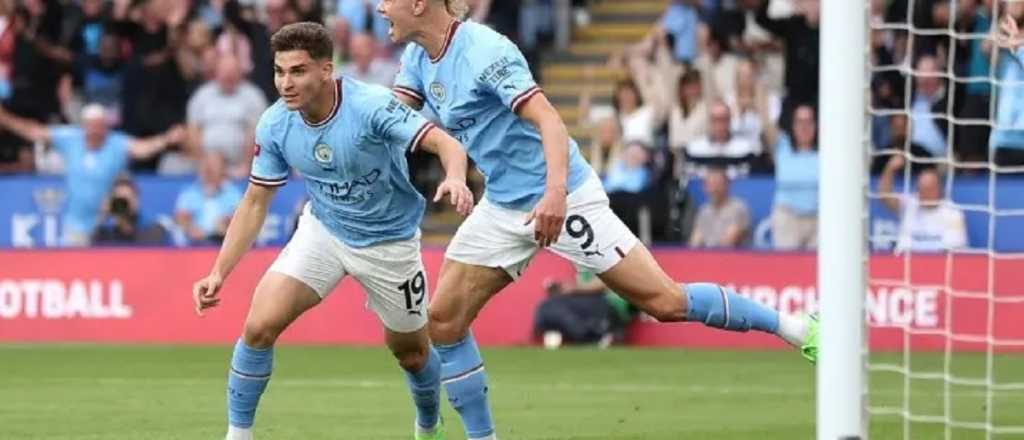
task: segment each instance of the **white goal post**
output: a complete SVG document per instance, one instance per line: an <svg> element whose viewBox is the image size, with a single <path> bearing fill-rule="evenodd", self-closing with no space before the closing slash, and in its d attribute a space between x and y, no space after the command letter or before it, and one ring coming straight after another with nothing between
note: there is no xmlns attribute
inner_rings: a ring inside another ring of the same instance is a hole
<svg viewBox="0 0 1024 440"><path fill-rule="evenodd" d="M866 133L867 55L867 13L869 0L821 0L819 121L820 127L820 162L818 284L821 325L821 348L817 369L817 440L849 440L866 438L865 371L863 358L865 334L864 307L866 287L865 271L867 234L866 178L867 172L865 152Z"/></svg>

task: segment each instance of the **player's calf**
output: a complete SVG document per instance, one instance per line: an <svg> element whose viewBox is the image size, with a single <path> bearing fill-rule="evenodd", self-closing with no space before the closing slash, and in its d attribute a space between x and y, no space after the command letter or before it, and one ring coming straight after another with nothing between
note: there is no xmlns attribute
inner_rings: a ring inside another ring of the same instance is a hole
<svg viewBox="0 0 1024 440"><path fill-rule="evenodd" d="M255 414L260 398L265 390L270 379L273 362L273 348L254 348L242 340L236 342L230 366L227 391L229 428L227 439L232 440L246 440L251 438L251 428L254 422Z"/></svg>
<svg viewBox="0 0 1024 440"><path fill-rule="evenodd" d="M494 425L487 399L488 390L486 373L481 355L472 334L468 334L465 338L455 344L435 346L443 359L442 374L442 381L447 392L449 402L462 418L467 438L473 440L494 438Z"/></svg>
<svg viewBox="0 0 1024 440"><path fill-rule="evenodd" d="M415 435L417 439L435 439L440 421L441 358L430 344L426 328L424 327L416 331L407 333L399 332L387 328L386 333L387 345L404 371L409 389L416 409L416 418Z"/></svg>

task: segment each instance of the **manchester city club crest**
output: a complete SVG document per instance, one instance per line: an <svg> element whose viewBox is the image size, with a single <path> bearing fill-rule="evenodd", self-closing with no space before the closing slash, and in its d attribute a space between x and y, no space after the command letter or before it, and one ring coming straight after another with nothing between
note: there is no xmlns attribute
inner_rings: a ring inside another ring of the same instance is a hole
<svg viewBox="0 0 1024 440"><path fill-rule="evenodd" d="M429 88L429 92L436 101L441 102L445 101L446 95L446 91L444 87L441 83L437 82L433 82Z"/></svg>
<svg viewBox="0 0 1024 440"><path fill-rule="evenodd" d="M323 165L327 165L332 163L333 159L333 150L327 144L322 143L315 145L314 152L314 157L316 161Z"/></svg>

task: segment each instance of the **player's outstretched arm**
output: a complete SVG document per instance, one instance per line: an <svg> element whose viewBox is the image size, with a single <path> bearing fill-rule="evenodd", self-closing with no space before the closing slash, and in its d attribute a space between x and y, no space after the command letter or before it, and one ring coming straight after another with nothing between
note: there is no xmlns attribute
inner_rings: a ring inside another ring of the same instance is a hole
<svg viewBox="0 0 1024 440"><path fill-rule="evenodd" d="M193 288L193 296L197 314L202 315L203 310L217 306L221 300L218 296L219 290L224 280L239 262L244 254L252 245L261 230L276 188L250 183L229 224L223 243L209 275L197 282Z"/></svg>
<svg viewBox="0 0 1024 440"><path fill-rule="evenodd" d="M556 242L565 219L567 190L567 180L569 156L569 140L568 131L557 111L542 93L538 93L519 108L519 116L534 125L541 135L546 166L546 186L544 195L527 218L527 223L535 221L535 238L542 247L546 247Z"/></svg>
<svg viewBox="0 0 1024 440"><path fill-rule="evenodd" d="M425 136L420 145L421 148L438 156L446 173L446 179L439 185L433 201L438 202L447 194L451 203L461 215L468 215L472 210L474 203L473 195L466 185L466 178L468 166L468 160L465 152L461 145L453 138L442 130L431 129Z"/></svg>

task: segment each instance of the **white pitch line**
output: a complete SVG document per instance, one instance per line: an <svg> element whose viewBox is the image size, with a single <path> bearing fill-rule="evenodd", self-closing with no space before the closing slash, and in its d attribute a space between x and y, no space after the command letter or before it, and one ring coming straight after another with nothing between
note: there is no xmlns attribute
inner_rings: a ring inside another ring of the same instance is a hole
<svg viewBox="0 0 1024 440"><path fill-rule="evenodd" d="M651 393L733 394L769 396L812 396L814 392L811 388L801 389L753 385L749 386L726 386L618 383L613 384L555 382L557 383L545 383L515 384L502 388L509 392L520 390L534 391L603 392L632 394ZM191 385L210 386L223 386L225 379L202 379L94 378L51 377L39 380L20 380L8 381L0 380L0 390L7 384L33 385L50 384L77 384L101 386L187 386ZM376 389L405 389L406 385L400 380L388 381L333 379L307 379L271 378L272 387ZM902 390L878 390L870 392L872 395L903 396ZM953 396L986 396L982 390L969 392L955 392ZM928 392L916 392L914 396L942 396L942 393ZM1024 393L1006 391L1002 394L1011 394L1024 400ZM1001 391L993 390L996 394Z"/></svg>

